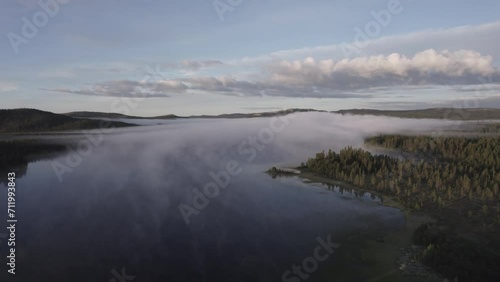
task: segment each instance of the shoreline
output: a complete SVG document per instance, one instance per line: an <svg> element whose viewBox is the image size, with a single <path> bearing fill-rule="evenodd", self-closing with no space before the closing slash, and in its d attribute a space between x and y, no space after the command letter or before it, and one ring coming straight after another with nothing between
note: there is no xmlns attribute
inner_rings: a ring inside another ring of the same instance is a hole
<svg viewBox="0 0 500 282"><path fill-rule="evenodd" d="M425 213L411 211L391 198L390 196L382 195L374 191L354 186L344 182L326 178L300 168L293 168L301 173L283 176L295 176L306 183L315 183L340 186L346 188L370 193L380 198L383 206L395 208L400 210L404 217L404 226L398 231L384 235L382 240L375 238L366 240L361 250L363 262L370 264L369 272L377 275L369 281L384 281L390 277L391 281L404 281L417 282L432 281L440 282L445 279L428 267L413 258L415 254L424 248L413 244L413 235L416 229L423 223L433 223L438 220Z"/></svg>

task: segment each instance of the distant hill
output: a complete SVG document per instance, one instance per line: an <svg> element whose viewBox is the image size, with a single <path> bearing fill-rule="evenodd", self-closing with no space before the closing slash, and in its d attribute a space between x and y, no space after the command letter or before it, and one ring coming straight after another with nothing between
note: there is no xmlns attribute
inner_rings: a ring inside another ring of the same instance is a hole
<svg viewBox="0 0 500 282"><path fill-rule="evenodd" d="M289 109L285 110L271 112L253 113L246 114L242 113L224 114L220 115L209 115L193 116L188 117L190 118L222 118L229 119L250 118L267 117L282 116L299 112L323 112L325 111L321 111L312 109Z"/></svg>
<svg viewBox="0 0 500 282"><path fill-rule="evenodd" d="M182 117L171 114L167 115L157 116L156 117L148 118L151 119L175 119L184 118L186 117Z"/></svg>
<svg viewBox="0 0 500 282"><path fill-rule="evenodd" d="M303 112L326 112L312 109L291 109L271 112L253 113L239 113L216 115L204 115L184 117L173 115L167 115L151 117L145 117L131 116L115 113L91 112L87 111L59 114L33 109L15 109L11 110L0 110L0 133L35 132L91 129L98 128L101 122L99 119L170 119L193 118L233 119L265 117L282 116L294 113ZM332 113L358 115L368 115L398 117L401 118L466 120L500 120L500 109L493 109L483 108L475 109L431 108L432 109L395 111L383 110L361 109L340 110ZM115 121L111 121L111 126L116 127L137 126L134 124Z"/></svg>
<svg viewBox="0 0 500 282"><path fill-rule="evenodd" d="M75 112L65 113L64 115L71 117L84 118L99 118L122 119L174 119L197 118L231 119L246 118L269 117L277 116L281 116L298 112L325 112L312 109L288 109L279 111L258 113L238 113L215 115L196 115L184 117L171 114L167 115L148 117L131 116L115 113L91 112L81 111L83 112Z"/></svg>
<svg viewBox="0 0 500 282"><path fill-rule="evenodd" d="M388 110L356 109L342 110L335 112L343 115L347 114L356 115L365 115L386 116L403 118L428 119L439 119L462 120L491 120L500 119L500 109L482 108L469 108L465 109L443 108L429 108L431 109L413 110L394 111Z"/></svg>
<svg viewBox="0 0 500 282"><path fill-rule="evenodd" d="M119 119L170 119L183 118L175 115L167 115L152 117L148 117L132 116L116 113L93 112L88 111L81 111L77 112L73 112L65 113L63 115L76 118L98 118Z"/></svg>
<svg viewBox="0 0 500 282"><path fill-rule="evenodd" d="M76 118L117 118L115 119L121 118L125 119L126 118L135 118L139 119L143 117L139 117L129 116L117 113L110 113L98 112L84 111L80 111L78 112L71 112L62 114L62 115L71 117Z"/></svg>
<svg viewBox="0 0 500 282"><path fill-rule="evenodd" d="M85 119L80 119L54 113L32 109L13 109L11 110L0 110L0 133L11 133L34 132L59 131L66 130L78 130L99 128L101 121L99 120ZM134 126L136 125L126 123L113 121L110 125L112 127L121 127Z"/></svg>

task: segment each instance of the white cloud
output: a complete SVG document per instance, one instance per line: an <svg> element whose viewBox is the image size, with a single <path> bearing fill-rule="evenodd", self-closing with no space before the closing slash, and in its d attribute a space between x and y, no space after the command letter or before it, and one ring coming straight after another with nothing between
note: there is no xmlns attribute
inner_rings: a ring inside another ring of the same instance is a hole
<svg viewBox="0 0 500 282"><path fill-rule="evenodd" d="M300 85L314 85L320 87L329 87L333 89L356 90L367 88L395 85L405 85L438 84L443 81L452 84L476 84L480 82L478 77L498 75L498 71L492 66L492 56L484 56L477 52L469 50L461 50L454 52L446 50L440 52L430 49L418 53L411 57L407 57L398 53L394 53L387 56L382 55L356 58L350 60L346 59L335 61L331 59L318 61L310 56L302 61L284 61L270 65L268 69L272 81L285 84Z"/></svg>
<svg viewBox="0 0 500 282"><path fill-rule="evenodd" d="M252 80L238 79L233 76L205 77L201 76L183 77L168 80L150 81L135 81L125 80L111 81L95 84L92 89L68 90L61 89L55 90L75 94L131 97L137 95L148 97L167 97L173 94L197 92L242 96L273 96L296 97L337 98L368 98L375 97L374 93L381 91L389 95L392 90L407 87L426 87L432 85L446 85L452 90L455 86L480 85L487 83L494 85L500 83L500 71L493 66L491 56L486 56L474 51L466 50L450 51L446 50L438 51L429 48L410 57L401 54L395 53L386 56L382 55L361 57L336 61L332 59L318 60L311 57L302 60L274 62L263 67L261 71L256 71L262 74L259 79Z"/></svg>
<svg viewBox="0 0 500 282"><path fill-rule="evenodd" d="M253 81L245 80L239 80L233 77L202 77L186 79L180 79L192 89L225 94L236 94L246 96L277 96L298 97L345 98L374 97L373 93L381 89L385 89L384 93L388 93L388 90L406 87L426 87L430 85L447 85L451 90L453 86L472 85L480 85L486 82L494 84L500 82L500 72L492 65L492 56L484 56L477 52L469 50L460 50L452 52L447 50L439 51L428 49L409 57L401 54L395 53L386 56L382 55L362 57L349 60L345 59L338 61L331 59L319 60L309 57L303 60L273 62L264 67L262 79Z"/></svg>

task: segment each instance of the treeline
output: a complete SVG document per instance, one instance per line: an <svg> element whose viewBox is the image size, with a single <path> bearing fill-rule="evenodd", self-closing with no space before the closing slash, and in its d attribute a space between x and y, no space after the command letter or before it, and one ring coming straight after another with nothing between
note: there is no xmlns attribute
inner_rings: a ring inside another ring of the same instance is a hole
<svg viewBox="0 0 500 282"><path fill-rule="evenodd" d="M500 167L500 137L444 137L414 136L392 135L385 135L365 139L365 143L379 147L401 150L405 152L416 153L421 156L427 156L442 161L464 161L473 166L485 168L494 168L498 171Z"/></svg>
<svg viewBox="0 0 500 282"><path fill-rule="evenodd" d="M308 160L305 169L322 176L345 182L352 185L371 190L377 191L381 194L390 196L403 205L414 210L423 210L431 214L451 229L451 233L470 233L495 246L499 246L500 216L499 185L500 181L500 137L480 137L476 138L456 137L435 138L423 136L410 136L388 135L366 139L367 144L388 149L396 149L405 157L395 158L384 155L373 155L365 150L348 147L338 153L331 151L319 153L316 157ZM433 243L427 253L427 263L436 269L452 277L454 273L465 279L460 281L495 281L490 279L476 280L480 273L469 268L465 270L448 256L451 247L461 260L481 262L476 257L478 252L472 253L459 242L458 237L448 236L445 244ZM499 265L499 254L494 262Z"/></svg>
<svg viewBox="0 0 500 282"><path fill-rule="evenodd" d="M465 204L471 208L465 215L469 216L482 214L490 218L488 210L492 208L498 213L498 197L500 178L500 137L477 137L473 138L459 137L449 137L435 138L423 136L416 137L395 135L373 137L368 139L365 143L386 148L397 149L407 153L412 153L422 159L418 161L404 160L399 162L411 169L407 178L403 182L404 186L417 184L430 189L426 190L431 192L432 200L442 206L452 205L459 203L463 208ZM494 222L500 223L500 217L494 217Z"/></svg>
<svg viewBox="0 0 500 282"><path fill-rule="evenodd" d="M500 177L498 173L498 155L489 154L487 158L478 157L471 159L452 161L444 161L436 159L432 161L399 160L391 157L380 155L375 156L368 152L361 149L354 149L349 147L337 153L331 151L318 154L307 162L307 168L313 172L323 176L342 181L363 188L379 191L394 197L401 203L413 209L432 208L447 208L454 212L467 217L472 217L484 227L500 224L500 207L498 201ZM491 167L490 164L497 164Z"/></svg>
<svg viewBox="0 0 500 282"><path fill-rule="evenodd" d="M67 149L65 146L60 144L50 144L42 143L38 141L34 140L16 140L12 141L0 141L0 170L11 169L19 165L24 165L28 163L32 158L36 158L50 153L63 152Z"/></svg>

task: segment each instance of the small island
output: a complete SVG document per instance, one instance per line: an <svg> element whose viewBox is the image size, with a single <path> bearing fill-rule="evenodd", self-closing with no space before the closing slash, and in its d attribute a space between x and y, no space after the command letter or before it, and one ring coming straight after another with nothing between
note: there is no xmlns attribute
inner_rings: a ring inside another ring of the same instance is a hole
<svg viewBox="0 0 500 282"><path fill-rule="evenodd" d="M270 175L271 175L272 178L275 178L279 176L281 177L292 176L300 175L301 171L299 169L289 168L281 168L273 167L266 172Z"/></svg>

